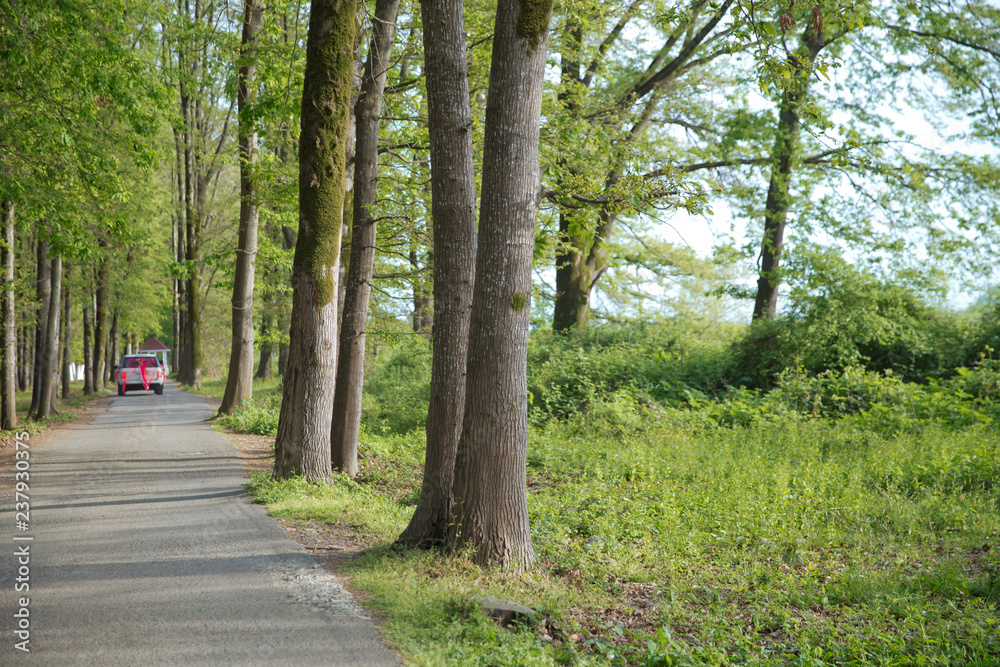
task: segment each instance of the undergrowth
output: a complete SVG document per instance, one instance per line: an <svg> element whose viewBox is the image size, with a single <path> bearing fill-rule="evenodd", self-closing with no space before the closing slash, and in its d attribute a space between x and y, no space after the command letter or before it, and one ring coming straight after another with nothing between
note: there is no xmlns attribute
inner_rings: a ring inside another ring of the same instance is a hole
<svg viewBox="0 0 1000 667"><path fill-rule="evenodd" d="M420 665L1000 665L1000 553L996 548L1000 523L1000 433L997 428L1000 367L987 359L946 379L915 385L889 373L854 368L818 374L786 369L772 392L734 389L719 393L694 380L668 348L658 359L676 370L661 393L651 382L656 373L635 361L635 382L629 383L628 350L653 348L614 340L607 367L581 353L577 365L558 369L536 354L528 459L529 509L537 566L527 573L485 572L463 556L393 547L419 496L424 441L418 421L406 416L393 420L379 402L391 383L368 395L361 444L361 473L355 481L337 477L331 486L255 477L250 491L276 515L353 526L373 545L347 567L353 583L386 620L383 631L410 662ZM534 607L539 618L503 629L481 612L474 595L491 595ZM418 396L426 377L403 378L403 369L421 368L424 362L410 359L390 372L405 396ZM247 424L253 411L277 412L275 403L246 407ZM582 388L566 378L585 375L596 379Z"/></svg>

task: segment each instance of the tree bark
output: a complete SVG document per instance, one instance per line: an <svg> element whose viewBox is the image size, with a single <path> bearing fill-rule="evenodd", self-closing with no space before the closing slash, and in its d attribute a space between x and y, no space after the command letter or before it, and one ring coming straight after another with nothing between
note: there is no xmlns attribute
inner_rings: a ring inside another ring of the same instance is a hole
<svg viewBox="0 0 1000 667"><path fill-rule="evenodd" d="M186 244L184 237L184 164L183 160L184 152L181 133L175 128L175 176L174 183L176 190L175 211L172 224L172 241L173 259L178 264L183 263ZM175 275L172 279L173 287L173 316L172 365L179 378L183 376L183 368L185 355L184 336L186 329L184 314L186 299L183 280Z"/></svg>
<svg viewBox="0 0 1000 667"><path fill-rule="evenodd" d="M108 360L106 365L105 382L107 384L114 381L112 367L116 366L120 361L119 334L119 310L117 306L113 310L113 314L111 319L112 323L109 333L107 352L107 356Z"/></svg>
<svg viewBox="0 0 1000 667"><path fill-rule="evenodd" d="M418 503L410 522L398 542L425 548L444 544L452 521L452 491L458 442L461 434L466 388L466 364L476 254L475 183L471 125L472 121L468 89L463 3L459 0L434 0L421 3L430 137L433 236L434 242L433 287L436 310L432 331L433 349L430 399L428 409L424 474Z"/></svg>
<svg viewBox="0 0 1000 667"><path fill-rule="evenodd" d="M237 95L240 123L239 137L241 202L240 221L232 302L232 347L226 389L218 414L232 414L237 406L252 395L255 350L254 346L253 295L256 263L259 210L259 188L256 170L259 157L258 148L258 137L252 115L256 93L256 82L258 37L263 27L264 5L256 0L245 0L242 36L241 65L239 70Z"/></svg>
<svg viewBox="0 0 1000 667"><path fill-rule="evenodd" d="M300 206L299 227L292 272L293 298L288 359L275 450L275 478L286 478L297 472L310 481L330 481L330 430L336 365L338 277L345 187L345 147L350 99L352 95L352 73L356 27L356 0L316 0L311 4L301 113L299 195Z"/></svg>
<svg viewBox="0 0 1000 667"><path fill-rule="evenodd" d="M93 312L93 297L88 287L87 294L87 298L82 309L83 341L84 371L84 394L89 394L95 392L93 365L93 335L91 321L91 316Z"/></svg>
<svg viewBox="0 0 1000 667"><path fill-rule="evenodd" d="M2 265L4 283L0 296L3 300L0 304L0 321L2 321L2 347L0 361L0 430L10 431L17 427L17 419L15 395L16 389L16 357L17 339L15 325L15 297L14 288L15 272L14 263L15 237L14 233L15 221L15 203L5 200L1 209L3 238L0 247L0 265Z"/></svg>
<svg viewBox="0 0 1000 667"><path fill-rule="evenodd" d="M190 213L191 217L187 223L187 240L186 257L191 264L186 282L185 291L187 299L185 318L184 344L186 364L186 375L182 380L185 384L197 387L200 385L201 361L201 303L199 271L197 265L199 254L200 224L197 220L197 213L192 205Z"/></svg>
<svg viewBox="0 0 1000 667"><path fill-rule="evenodd" d="M454 489L455 529L451 542L453 548L473 547L476 561L482 565L516 569L529 568L535 561L528 522L526 482L527 416L527 337L530 311L531 273L535 223L541 191L538 157L538 141L544 68L551 4L511 0L500 0L497 10L485 125L479 235L469 337L467 389L463 429L457 453Z"/></svg>
<svg viewBox="0 0 1000 667"><path fill-rule="evenodd" d="M284 378L289 354L289 345L287 341L278 344L278 375ZM284 249L289 250L294 249L296 245L296 232L291 228L283 225L280 231ZM290 335L290 322L286 320L283 316L280 320L280 325L283 331Z"/></svg>
<svg viewBox="0 0 1000 667"><path fill-rule="evenodd" d="M411 249L409 253L410 264L413 269L414 277L412 281L413 301L412 327L414 332L420 334L426 338L430 338L434 322L434 299L432 295L433 287L428 288L427 282L424 277L428 264L433 271L434 256L432 252L428 252L426 265L421 267L417 250ZM414 245L418 241L411 241ZM433 228L431 232L433 238Z"/></svg>
<svg viewBox="0 0 1000 667"><path fill-rule="evenodd" d="M273 331L275 322L273 315L268 314L263 316L261 327L261 335L262 341L259 346L260 350L259 362L254 378L268 378L272 377L273 344L267 340ZM271 305L272 299L268 297L264 297L265 308Z"/></svg>
<svg viewBox="0 0 1000 667"><path fill-rule="evenodd" d="M41 371L40 376L40 395L38 408L35 414L35 419L44 419L54 412L53 406L58 383L59 322L61 306L61 290L62 260L61 256L57 256L51 260L50 283L50 295Z"/></svg>
<svg viewBox="0 0 1000 667"><path fill-rule="evenodd" d="M106 342L108 337L109 301L110 260L105 242L100 241L100 257L98 261L98 266L96 292L96 313L94 331L94 377L94 385L95 391L101 391L106 387L105 372L107 363L106 354Z"/></svg>
<svg viewBox="0 0 1000 667"><path fill-rule="evenodd" d="M184 238L182 247L184 260L187 264L188 276L183 279L183 295L184 299L179 364L179 379L185 384L192 385L194 364L192 357L192 342L193 334L191 330L192 302L197 300L197 290L194 291L194 299L191 295L192 273L195 286L197 286L197 268L192 250L192 236L194 225L194 177L192 146L194 137L192 102L185 79L187 65L183 49L178 56L181 70L180 87L180 106L184 125L182 134L183 152L183 202L184 206L183 227Z"/></svg>
<svg viewBox="0 0 1000 667"><path fill-rule="evenodd" d="M788 62L793 74L780 103L778 126L772 154L772 167L764 213L764 229L760 255L761 261L752 321L775 319L778 299L778 291L781 283L780 266L787 215L791 205L790 188L794 160L796 155L801 124L798 115L798 108L808 93L809 84L815 59L826 44L823 35L808 27L803 36L800 50L789 55Z"/></svg>
<svg viewBox="0 0 1000 667"><path fill-rule="evenodd" d="M61 396L65 399L70 397L70 390L71 324L71 295L69 283L70 266L67 262L63 267L63 285L62 290L63 312L61 325L62 351L61 377L62 391Z"/></svg>
<svg viewBox="0 0 1000 667"><path fill-rule="evenodd" d="M373 22L373 29L359 97L355 106L356 140L350 260L348 268L339 342L338 361L331 433L331 456L333 466L346 476L353 477L358 473L357 457L365 357L366 333L371 281L373 273L377 230L377 222L371 210L376 201L377 189L379 119L400 0L377 0Z"/></svg>
<svg viewBox="0 0 1000 667"><path fill-rule="evenodd" d="M25 325L17 326L18 337L17 360L17 385L18 391L23 391L27 390L29 373L28 372L28 346L27 341L29 337L28 329Z"/></svg>
<svg viewBox="0 0 1000 667"><path fill-rule="evenodd" d="M39 238L36 247L36 296L37 302L34 353L33 351L32 396L29 412L33 417L38 414L42 401L42 374L45 366L44 361L51 287L51 260L48 256L49 247L48 243Z"/></svg>

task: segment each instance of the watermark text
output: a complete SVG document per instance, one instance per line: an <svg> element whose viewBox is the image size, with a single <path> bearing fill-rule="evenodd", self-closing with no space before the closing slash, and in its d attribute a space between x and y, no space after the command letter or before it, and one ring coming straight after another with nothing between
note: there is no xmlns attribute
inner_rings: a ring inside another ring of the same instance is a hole
<svg viewBox="0 0 1000 667"><path fill-rule="evenodd" d="M33 537L28 534L30 527L30 447L28 443L29 436L28 432L15 433L15 511L14 522L16 530L13 537L16 566L14 589L19 595L13 619L14 623L15 649L30 653L30 599L28 595L30 591L30 548Z"/></svg>

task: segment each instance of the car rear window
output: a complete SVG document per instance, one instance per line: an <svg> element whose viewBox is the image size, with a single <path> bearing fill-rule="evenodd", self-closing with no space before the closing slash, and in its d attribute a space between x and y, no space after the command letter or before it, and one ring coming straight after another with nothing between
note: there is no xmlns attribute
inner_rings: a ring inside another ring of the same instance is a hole
<svg viewBox="0 0 1000 667"><path fill-rule="evenodd" d="M145 360L147 367L154 366L158 366L158 360L154 357L127 357L122 360L121 368L135 368L140 367L142 361Z"/></svg>

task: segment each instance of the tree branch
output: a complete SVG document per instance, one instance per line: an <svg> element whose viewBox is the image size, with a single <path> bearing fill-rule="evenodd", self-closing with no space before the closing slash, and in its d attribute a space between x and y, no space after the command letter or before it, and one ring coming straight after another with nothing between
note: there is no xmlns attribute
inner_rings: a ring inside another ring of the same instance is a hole
<svg viewBox="0 0 1000 667"><path fill-rule="evenodd" d="M623 30L632 19L643 0L635 0L626 9L618 23L605 38L598 48L597 52L588 67L582 80L584 86L589 88L595 73L600 65L600 60L618 38Z"/></svg>
<svg viewBox="0 0 1000 667"><path fill-rule="evenodd" d="M948 41L958 45L989 54L995 59L1000 60L1000 51L986 46L948 35L907 28L903 26L885 23L885 27L895 31L919 36Z"/></svg>

